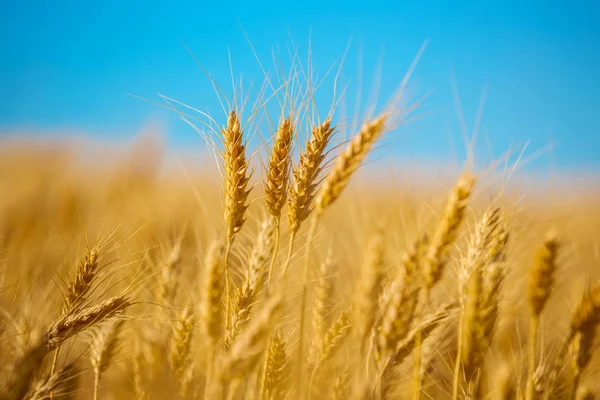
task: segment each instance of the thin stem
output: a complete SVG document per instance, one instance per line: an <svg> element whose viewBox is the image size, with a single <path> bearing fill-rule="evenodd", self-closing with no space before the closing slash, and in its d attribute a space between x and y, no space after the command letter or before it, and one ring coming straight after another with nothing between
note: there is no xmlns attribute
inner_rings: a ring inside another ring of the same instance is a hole
<svg viewBox="0 0 600 400"><path fill-rule="evenodd" d="M413 370L413 381L414 385L413 398L415 400L420 400L421 392L421 350L423 338L422 337L422 331L420 327L421 323L422 315L429 302L429 288L425 287L421 292L422 299L421 303L421 307L419 311L415 316L416 320L414 325L418 327L416 332L415 341L415 350Z"/></svg>
<svg viewBox="0 0 600 400"><path fill-rule="evenodd" d="M319 218L316 213L311 220L307 238L307 243L305 248L304 263L304 274L301 299L300 310L299 340L298 349L298 368L297 372L298 376L298 387L300 391L302 387L302 377L303 343L305 319L305 314L307 294L307 290L310 271L310 254L312 242Z"/></svg>
<svg viewBox="0 0 600 400"><path fill-rule="evenodd" d="M224 264L225 262L225 272L226 294L226 315L225 324L226 330L229 329L231 315L230 317L231 309L230 311L231 305L230 289L229 266L229 257L233 241L233 239L228 241L226 250Z"/></svg>
<svg viewBox="0 0 600 400"><path fill-rule="evenodd" d="M263 398L268 398L266 395L266 387L267 371L269 358L268 355L268 350L267 350L264 355L264 359L263 368L262 374L260 374L259 390L259 394L258 398L265 399Z"/></svg>
<svg viewBox="0 0 600 400"><path fill-rule="evenodd" d="M209 391L209 385L211 381L215 363L216 355L216 344L214 340L211 340L209 346L209 350L207 353L207 362L206 381L204 389L204 398L207 398Z"/></svg>
<svg viewBox="0 0 600 400"><path fill-rule="evenodd" d="M577 368L577 372L576 370L573 380L573 386L571 396L571 400L575 400L577 397L578 387L579 389L580 376L581 376L579 368Z"/></svg>
<svg viewBox="0 0 600 400"><path fill-rule="evenodd" d="M57 347L54 353L54 355L51 367L50 375L53 375L55 372L58 360L59 353L60 347ZM50 395L50 400L51 400L54 398L54 394L51 390Z"/></svg>
<svg viewBox="0 0 600 400"><path fill-rule="evenodd" d="M236 397L237 392L239 389L241 382L240 378L236 378L229 386L229 389L227 397L228 400L234 400Z"/></svg>
<svg viewBox="0 0 600 400"><path fill-rule="evenodd" d="M458 400L458 395L460 383L461 361L462 354L463 336L463 331L462 314L459 320L457 352L455 362L454 374L453 379L453 393L452 400Z"/></svg>
<svg viewBox="0 0 600 400"><path fill-rule="evenodd" d="M320 363L316 362L310 377L308 388L308 399L310 400L312 396L312 388L317 371L320 366Z"/></svg>
<svg viewBox="0 0 600 400"><path fill-rule="evenodd" d="M536 362L535 357L537 337L537 333L539 322L539 315L533 315L530 320L529 338L528 355L528 374L526 396L526 400L533 400L534 382L534 375Z"/></svg>
<svg viewBox="0 0 600 400"><path fill-rule="evenodd" d="M274 217L275 227L275 244L269 268L267 283L267 291L269 290L275 262L278 254L280 239L280 217Z"/></svg>
<svg viewBox="0 0 600 400"><path fill-rule="evenodd" d="M291 232L290 238L289 240L288 253L287 255L285 264L284 265L282 278L283 277L284 279L287 273L295 244L296 232Z"/></svg>
<svg viewBox="0 0 600 400"><path fill-rule="evenodd" d="M98 400L98 396L99 386L100 376L99 371L95 371L94 386L94 393L93 400Z"/></svg>

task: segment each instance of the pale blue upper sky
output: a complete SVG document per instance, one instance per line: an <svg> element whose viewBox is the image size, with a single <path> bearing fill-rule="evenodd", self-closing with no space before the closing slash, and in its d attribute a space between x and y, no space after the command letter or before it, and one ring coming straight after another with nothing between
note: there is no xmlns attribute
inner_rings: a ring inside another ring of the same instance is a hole
<svg viewBox="0 0 600 400"><path fill-rule="evenodd" d="M451 79L453 73L468 125L472 125L483 87L488 85L483 127L496 156L514 144L518 148L530 140L532 152L552 142L556 147L546 158L557 167L598 169L600 162L600 3L596 1L358 1L301 2L231 1L61 1L53 2L4 0L0 6L0 131L35 131L53 134L75 130L97 137L133 136L149 119L162 121L169 133L172 146L189 146L202 143L197 134L171 113L127 95L155 98L158 91L204 110L217 108L215 95L207 79L180 42L184 42L218 81L229 84L228 48L232 54L235 73L260 79L262 75L241 29L242 24L262 60L269 60L271 45L289 46L291 36L304 51L311 31L315 66L322 74L343 52L351 38L352 46L344 67L344 78L357 82L360 54L364 62L364 79L377 75L376 65L382 64L382 94L398 84L423 40L431 40L415 72L412 91L418 95L431 92L424 110L428 114L392 146L398 157L437 159L454 156L452 146L461 147L458 122L453 102Z"/></svg>

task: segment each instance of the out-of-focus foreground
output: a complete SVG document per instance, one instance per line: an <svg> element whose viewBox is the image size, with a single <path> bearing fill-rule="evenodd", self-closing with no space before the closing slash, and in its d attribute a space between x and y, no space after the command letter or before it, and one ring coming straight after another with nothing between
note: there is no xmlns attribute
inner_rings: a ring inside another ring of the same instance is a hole
<svg viewBox="0 0 600 400"><path fill-rule="evenodd" d="M600 279L597 231L600 224L599 198L586 196L528 198L503 187L503 180L473 171L458 172L453 181L424 185L378 182L368 184L360 177L346 189L346 185L386 123L386 114L365 124L348 146L326 156L333 127L327 119L314 124L309 140L292 150L299 140L291 120L282 120L264 160L265 175L257 165L252 176L238 118L233 112L223 124L223 175L219 181L215 174L161 170L159 153L136 150L126 157L96 164L58 146L43 149L6 143L0 158L0 394L1 399L92 398L320 399L379 398L592 399L599 395L596 326L600 320Z"/></svg>

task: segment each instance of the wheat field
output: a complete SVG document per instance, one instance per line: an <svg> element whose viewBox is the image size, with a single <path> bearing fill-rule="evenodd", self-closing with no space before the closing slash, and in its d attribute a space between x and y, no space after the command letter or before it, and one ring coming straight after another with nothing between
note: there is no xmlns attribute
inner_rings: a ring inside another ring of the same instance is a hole
<svg viewBox="0 0 600 400"><path fill-rule="evenodd" d="M263 145L251 139L263 108L256 106L251 113L232 105L223 116L212 116L204 135L211 150L200 168L186 169L165 166L160 147L143 141L118 153L99 149L99 161L65 140L49 144L4 140L0 158L0 398L7 399L593 399L600 395L596 332L600 317L600 273L597 229L600 225L599 196L591 190L574 194L568 190L528 193L527 178L510 187L513 168L477 168L469 162L446 178L423 180L417 175L396 181L365 163L385 135L402 125L410 106L396 100L352 124L340 122L331 106L316 114L310 101L297 101L286 91L287 103L260 128ZM342 124L352 131L345 138L340 133Z"/></svg>

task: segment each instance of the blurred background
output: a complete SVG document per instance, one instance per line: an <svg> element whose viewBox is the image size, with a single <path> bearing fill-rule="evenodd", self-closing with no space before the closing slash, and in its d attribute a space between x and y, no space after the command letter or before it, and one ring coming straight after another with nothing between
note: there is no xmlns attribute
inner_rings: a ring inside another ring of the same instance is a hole
<svg viewBox="0 0 600 400"><path fill-rule="evenodd" d="M593 1L503 1L499 2L401 1L208 2L194 1L69 1L51 2L7 0L0 5L0 91L0 134L3 139L28 138L42 139L81 138L113 144L130 141L141 132L153 131L164 138L169 154L202 154L204 140L173 112L134 96L164 104L159 93L211 114L219 124L226 120L206 70L229 98L233 94L231 75L250 92L283 65L289 65L295 53L305 67L311 64L317 80L326 77L316 97L324 111L330 106L335 72L343 59L338 88L347 85L345 98L339 104L336 113L353 116L356 109L384 103L399 84L422 44L428 43L406 90L411 101L424 101L402 133L389 137L379 155L390 163L410 163L437 168L466 161L465 136L477 135L476 156L486 164L509 152L513 163L524 153L519 168L532 173L566 176L569 180L595 176L600 166L600 104L595 97L600 90L600 3Z"/></svg>

